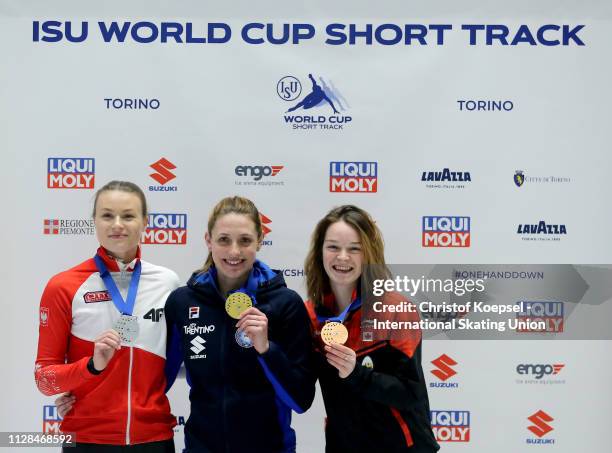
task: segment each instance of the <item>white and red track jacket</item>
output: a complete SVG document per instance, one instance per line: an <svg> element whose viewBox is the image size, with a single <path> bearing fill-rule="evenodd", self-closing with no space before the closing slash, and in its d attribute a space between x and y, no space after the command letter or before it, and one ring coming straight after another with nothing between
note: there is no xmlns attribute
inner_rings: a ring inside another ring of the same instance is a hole
<svg viewBox="0 0 612 453"><path fill-rule="evenodd" d="M95 376L87 368L87 363L92 356L95 338L112 327L120 315L113 303L98 272L94 260L90 259L51 278L44 291L40 305L39 343L35 369L36 384L44 395L53 395L70 390L76 397L76 403L60 425L63 432L75 432L77 442L123 445L166 440L172 438L176 420L171 414L168 400L165 394L166 381L164 373L166 348L166 324L163 315L163 308L168 295L179 286L178 276L169 269L141 261L141 275L133 315L138 317L139 333L133 346L122 345L101 374ZM119 265L101 246L98 251L124 298L127 294L132 270L140 258L140 249L135 259L121 270Z"/></svg>

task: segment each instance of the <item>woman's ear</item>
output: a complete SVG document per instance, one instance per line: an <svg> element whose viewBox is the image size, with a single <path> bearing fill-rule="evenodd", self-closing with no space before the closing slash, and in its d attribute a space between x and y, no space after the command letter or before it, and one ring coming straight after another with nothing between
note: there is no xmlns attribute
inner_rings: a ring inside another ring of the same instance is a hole
<svg viewBox="0 0 612 453"><path fill-rule="evenodd" d="M212 243L210 234L207 232L206 232L204 237L206 246L207 246L209 252L211 252L212 247Z"/></svg>

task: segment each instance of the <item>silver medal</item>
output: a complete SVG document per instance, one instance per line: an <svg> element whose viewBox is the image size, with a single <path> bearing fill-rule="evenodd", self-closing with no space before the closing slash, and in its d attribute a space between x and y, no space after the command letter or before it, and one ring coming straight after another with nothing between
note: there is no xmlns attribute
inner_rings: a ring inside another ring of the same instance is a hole
<svg viewBox="0 0 612 453"><path fill-rule="evenodd" d="M138 336L139 331L138 318L130 315L122 314L118 320L114 323L113 329L117 331L121 338L122 342L129 344L131 344L135 342Z"/></svg>

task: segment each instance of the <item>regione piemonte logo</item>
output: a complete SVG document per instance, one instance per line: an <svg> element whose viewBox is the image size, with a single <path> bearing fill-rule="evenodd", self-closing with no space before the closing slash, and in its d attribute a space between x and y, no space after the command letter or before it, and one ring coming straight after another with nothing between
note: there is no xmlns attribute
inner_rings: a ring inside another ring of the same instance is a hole
<svg viewBox="0 0 612 453"><path fill-rule="evenodd" d="M47 187L51 189L93 189L95 182L95 160L92 158L48 158Z"/></svg>
<svg viewBox="0 0 612 453"><path fill-rule="evenodd" d="M59 234L59 219L44 219L43 227L43 233L46 235L55 235Z"/></svg>

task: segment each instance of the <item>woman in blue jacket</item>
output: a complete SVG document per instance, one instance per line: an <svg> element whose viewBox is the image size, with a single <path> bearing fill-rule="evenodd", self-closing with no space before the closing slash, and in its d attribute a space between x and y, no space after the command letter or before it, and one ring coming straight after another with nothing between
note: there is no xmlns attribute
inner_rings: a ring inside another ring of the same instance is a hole
<svg viewBox="0 0 612 453"><path fill-rule="evenodd" d="M236 196L220 200L211 213L205 238L209 254L204 266L194 273L186 285L174 291L167 300L165 314L168 325L167 386L172 385L181 363L185 363L187 380L190 386L191 413L185 427L185 452L294 452L296 443L295 434L290 425L292 410L301 413L310 407L314 397L315 374L313 368L308 314L299 295L286 287L282 274L255 258L264 236L258 210L250 200Z"/></svg>

